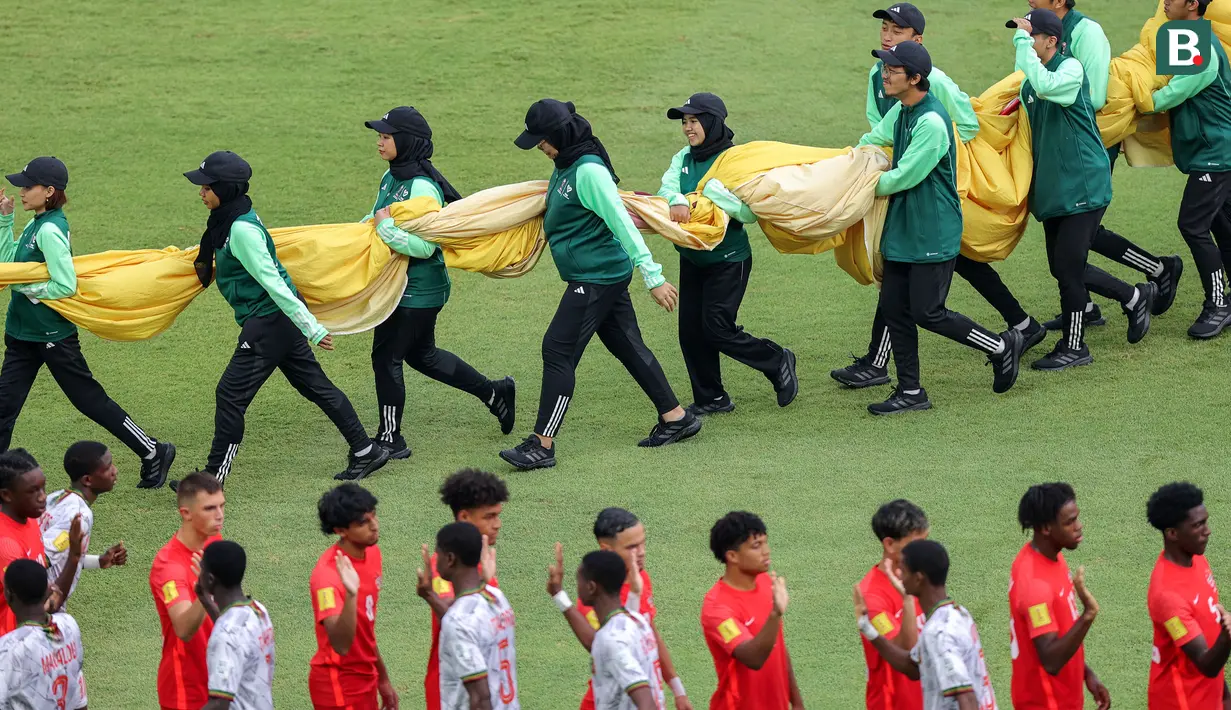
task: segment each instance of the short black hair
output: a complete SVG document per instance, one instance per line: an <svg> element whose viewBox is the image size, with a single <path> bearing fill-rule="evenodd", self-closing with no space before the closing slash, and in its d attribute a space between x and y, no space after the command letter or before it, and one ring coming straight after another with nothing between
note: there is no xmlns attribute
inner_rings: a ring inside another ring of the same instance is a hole
<svg viewBox="0 0 1231 710"><path fill-rule="evenodd" d="M193 499L200 493L213 494L222 491L222 485L215 475L207 472L195 471L181 479L176 490L177 504L181 505Z"/></svg>
<svg viewBox="0 0 1231 710"><path fill-rule="evenodd" d="M447 478L439 490L441 501L449 506L455 516L462 511L491 506L509 501L509 491L504 481L494 474L473 468L467 468L458 471Z"/></svg>
<svg viewBox="0 0 1231 710"><path fill-rule="evenodd" d="M335 534L335 530L349 528L352 524L362 521L367 514L375 511L378 500L370 491L358 484L349 482L341 484L325 493L317 504L322 533L329 535Z"/></svg>
<svg viewBox="0 0 1231 710"><path fill-rule="evenodd" d="M608 507L600 512L594 524L593 532L596 539L613 539L620 533L641 523L639 518L628 510L617 507Z"/></svg>
<svg viewBox="0 0 1231 710"><path fill-rule="evenodd" d="M619 554L609 550L597 550L589 553L583 557L581 565L581 574L586 580L594 582L608 594L619 595L627 576L627 566Z"/></svg>
<svg viewBox="0 0 1231 710"><path fill-rule="evenodd" d="M1073 9L1075 6L1075 0L1066 0L1065 4L1067 9Z"/></svg>
<svg viewBox="0 0 1231 710"><path fill-rule="evenodd" d="M48 583L47 570L40 564L30 559L21 559L11 562L4 574L4 587L14 595L21 603L32 605L41 603L47 597Z"/></svg>
<svg viewBox="0 0 1231 710"><path fill-rule="evenodd" d="M949 558L946 550L942 544L933 540L917 540L905 546L902 550L902 562L912 573L923 573L934 586L945 585L949 569Z"/></svg>
<svg viewBox="0 0 1231 710"><path fill-rule="evenodd" d="M477 527L467 522L455 522L444 526L437 532L436 543L439 551L456 555L465 567L477 567L481 559L483 543L482 536Z"/></svg>
<svg viewBox="0 0 1231 710"><path fill-rule="evenodd" d="M917 89L925 92L930 91L930 82L928 78L918 74L914 74L907 77L908 80L914 76L919 76L920 80L916 85Z"/></svg>
<svg viewBox="0 0 1231 710"><path fill-rule="evenodd" d="M39 468L37 461L23 447L0 453L0 489L12 490L13 486L20 477L29 472Z"/></svg>
<svg viewBox="0 0 1231 710"><path fill-rule="evenodd" d="M210 572L224 587L235 588L241 585L246 569L246 553L243 547L234 541L226 540L219 540L206 547L203 553L203 558Z"/></svg>
<svg viewBox="0 0 1231 710"><path fill-rule="evenodd" d="M1068 503L1077 499L1072 485L1062 482L1040 484L1030 487L1020 499L1018 511L1018 519L1023 531L1040 528L1048 524L1056 522L1061 509Z"/></svg>
<svg viewBox="0 0 1231 710"><path fill-rule="evenodd" d="M1198 12L1199 16L1204 17L1207 9L1209 5L1212 0L1197 0L1198 4Z"/></svg>
<svg viewBox="0 0 1231 710"><path fill-rule="evenodd" d="M1159 531L1175 528L1186 519L1193 508L1204 505L1203 490L1188 482L1174 482L1161 487L1151 496L1147 504L1147 518L1150 524Z"/></svg>
<svg viewBox="0 0 1231 710"><path fill-rule="evenodd" d="M873 516L871 524L875 536L878 541L886 539L900 540L913 533L929 530L929 523L925 513L921 508L910 501L905 499L897 499L882 505Z"/></svg>
<svg viewBox="0 0 1231 710"><path fill-rule="evenodd" d="M107 446L99 442L91 441L79 441L70 446L64 456L64 468L70 479L74 484L86 476L96 472L101 466L101 459L109 450Z"/></svg>
<svg viewBox="0 0 1231 710"><path fill-rule="evenodd" d="M733 511L719 519L712 527L710 533L710 549L718 561L726 562L725 554L729 551L738 549L744 542L757 535L767 535L767 528L764 522L755 514L741 511Z"/></svg>

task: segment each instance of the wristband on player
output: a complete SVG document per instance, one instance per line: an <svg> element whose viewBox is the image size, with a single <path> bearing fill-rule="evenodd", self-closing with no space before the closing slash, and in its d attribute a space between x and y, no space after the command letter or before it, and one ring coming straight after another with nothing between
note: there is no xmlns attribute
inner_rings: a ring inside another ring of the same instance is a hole
<svg viewBox="0 0 1231 710"><path fill-rule="evenodd" d="M678 676L669 680L669 686L674 697L678 698L687 696L686 690L682 682Z"/></svg>
<svg viewBox="0 0 1231 710"><path fill-rule="evenodd" d="M881 635L871 622L867 614L865 614L858 618L857 624L862 635L869 641L874 641Z"/></svg>
<svg viewBox="0 0 1231 710"><path fill-rule="evenodd" d="M100 562L100 556L96 555L84 555L84 569L100 569L101 565Z"/></svg>
<svg viewBox="0 0 1231 710"><path fill-rule="evenodd" d="M553 595L553 600L559 611L562 613L566 612L574 606L566 591L562 590Z"/></svg>

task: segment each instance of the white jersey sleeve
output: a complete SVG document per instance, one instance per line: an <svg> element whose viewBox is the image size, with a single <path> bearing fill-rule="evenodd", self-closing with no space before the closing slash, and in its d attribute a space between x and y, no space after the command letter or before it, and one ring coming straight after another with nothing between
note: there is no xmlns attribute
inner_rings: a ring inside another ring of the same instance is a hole
<svg viewBox="0 0 1231 710"><path fill-rule="evenodd" d="M259 602L251 601L245 604L230 607L220 616L211 633L207 649L208 687L209 696L231 700L233 710L273 710L272 683L274 668L273 628L266 610Z"/></svg>
<svg viewBox="0 0 1231 710"><path fill-rule="evenodd" d="M78 563L77 573L70 588L65 595L65 601L69 598L79 582L84 565L85 554L88 548L93 521L93 512L87 502L78 494L69 490L61 490L53 493L47 497L45 512L40 519L40 525L44 549L49 564L48 569L49 582L54 584L63 571L68 558L69 542L69 533L73 519L80 513L82 520L82 531L83 535L82 556Z"/></svg>
<svg viewBox="0 0 1231 710"><path fill-rule="evenodd" d="M651 626L643 617L630 611L614 615L597 631L592 648L594 668L593 683L596 710L635 710L635 705L628 694L642 687L650 688L657 708L663 708L663 697L659 678L657 645Z"/></svg>

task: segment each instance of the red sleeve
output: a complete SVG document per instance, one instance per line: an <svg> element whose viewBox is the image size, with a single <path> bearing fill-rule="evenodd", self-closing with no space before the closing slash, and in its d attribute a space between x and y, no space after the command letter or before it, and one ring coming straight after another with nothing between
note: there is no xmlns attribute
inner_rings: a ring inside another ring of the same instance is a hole
<svg viewBox="0 0 1231 710"><path fill-rule="evenodd" d="M1162 592L1149 602L1151 620L1164 627L1170 639L1178 649L1203 635L1201 628L1193 613L1191 605L1187 600L1172 592Z"/></svg>
<svg viewBox="0 0 1231 710"><path fill-rule="evenodd" d="M1028 630L1030 640L1049 633L1058 633L1059 628L1056 619L1055 608L1056 598L1051 587L1040 579L1023 580L1014 581L1016 589L1016 607L1012 611L1014 617L1021 620L1023 627Z"/></svg>
<svg viewBox="0 0 1231 710"><path fill-rule="evenodd" d="M340 615L345 601L345 589L342 585L336 568L332 566L332 560L327 560L315 569L310 580L310 588L315 622L319 623L328 618Z"/></svg>
<svg viewBox="0 0 1231 710"><path fill-rule="evenodd" d="M3 576L9 565L16 560L25 558L25 552L21 544L11 538L0 538L0 591L3 591Z"/></svg>
<svg viewBox="0 0 1231 710"><path fill-rule="evenodd" d="M702 614L702 621L703 633L707 639L723 646L728 654L743 643L755 638L732 608L722 604L715 603L703 607Z"/></svg>
<svg viewBox="0 0 1231 710"><path fill-rule="evenodd" d="M654 620L657 614L657 609L654 603L652 581L647 571L641 569L640 574L643 584L640 608L638 612L652 621Z"/></svg>
<svg viewBox="0 0 1231 710"><path fill-rule="evenodd" d="M168 609L182 602L191 602L193 598L193 585L191 581L189 568L179 563L169 562L154 566L151 571L151 584L156 600Z"/></svg>
<svg viewBox="0 0 1231 710"><path fill-rule="evenodd" d="M900 631L903 603L901 595L894 590L891 595L884 588L870 586L863 591L864 599L868 609L868 618L879 633L888 639L894 639Z"/></svg>

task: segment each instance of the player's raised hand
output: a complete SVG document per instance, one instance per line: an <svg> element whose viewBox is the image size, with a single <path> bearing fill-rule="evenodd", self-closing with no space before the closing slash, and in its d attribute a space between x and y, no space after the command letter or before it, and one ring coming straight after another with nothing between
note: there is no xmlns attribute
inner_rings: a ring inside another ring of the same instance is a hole
<svg viewBox="0 0 1231 710"><path fill-rule="evenodd" d="M867 605L858 583L853 586L853 599L855 616L857 620L867 615L868 611Z"/></svg>
<svg viewBox="0 0 1231 710"><path fill-rule="evenodd" d="M70 555L79 558L83 551L83 547L84 535L82 527L82 517L79 512L73 519L70 525L69 536L69 551Z"/></svg>
<svg viewBox="0 0 1231 710"><path fill-rule="evenodd" d="M884 560L882 564L882 570L885 574L893 586L901 595L906 596L906 592L903 581L892 564L889 560Z"/></svg>
<svg viewBox="0 0 1231 710"><path fill-rule="evenodd" d="M1014 18L1013 21L1016 24L1017 28L1025 31L1029 34L1033 34L1032 25L1029 20L1022 18Z"/></svg>
<svg viewBox="0 0 1231 710"><path fill-rule="evenodd" d="M44 604L44 609L48 614L53 613L59 610L64 596L56 584L50 583L48 586L48 596Z"/></svg>
<svg viewBox="0 0 1231 710"><path fill-rule="evenodd" d="M14 198L6 196L4 188L0 188L0 215L8 216L13 214L14 210Z"/></svg>
<svg viewBox="0 0 1231 710"><path fill-rule="evenodd" d="M564 569L563 550L562 543L558 542L555 545L555 563L548 566L547 593L553 597L563 589L563 579Z"/></svg>
<svg viewBox="0 0 1231 710"><path fill-rule="evenodd" d="M348 557L340 551L336 553L336 565L342 585L348 597L353 597L357 596L360 584L359 576L352 563Z"/></svg>
<svg viewBox="0 0 1231 710"><path fill-rule="evenodd" d="M1074 578L1074 586L1076 592L1083 604L1084 610L1084 614L1092 618L1098 615L1099 606L1096 600L1085 584L1085 575L1084 566L1080 566L1077 571Z"/></svg>
<svg viewBox="0 0 1231 710"><path fill-rule="evenodd" d="M201 572L202 553L198 552L194 552L191 557L190 564L190 569L193 577L199 579Z"/></svg>
<svg viewBox="0 0 1231 710"><path fill-rule="evenodd" d="M780 616L784 616L788 606L789 598L785 578L773 572L769 572L772 583L773 607L773 611Z"/></svg>
<svg viewBox="0 0 1231 710"><path fill-rule="evenodd" d="M630 592L639 596L642 594L644 585L640 567L635 556L631 558L628 583L630 584Z"/></svg>
<svg viewBox="0 0 1231 710"><path fill-rule="evenodd" d="M497 577L496 551L494 546L490 545L488 535L482 535L482 544L480 564L479 569L481 580L486 584Z"/></svg>
<svg viewBox="0 0 1231 710"><path fill-rule="evenodd" d="M422 598L427 599L433 594L430 554L427 544L421 545L422 565L417 571L416 593Z"/></svg>
<svg viewBox="0 0 1231 710"><path fill-rule="evenodd" d="M115 566L124 566L127 561L127 551L122 540L115 545L108 549L104 554L99 557L99 565L101 569L105 569Z"/></svg>

